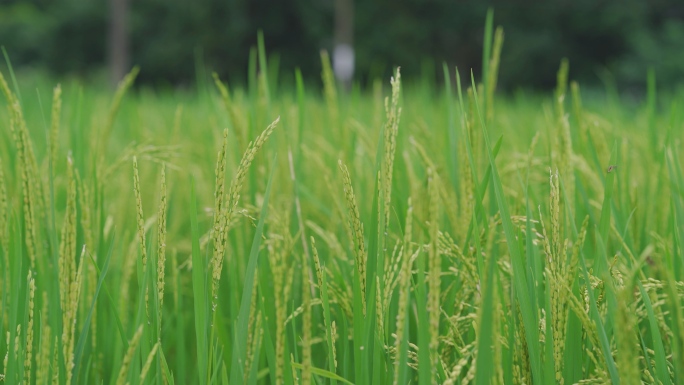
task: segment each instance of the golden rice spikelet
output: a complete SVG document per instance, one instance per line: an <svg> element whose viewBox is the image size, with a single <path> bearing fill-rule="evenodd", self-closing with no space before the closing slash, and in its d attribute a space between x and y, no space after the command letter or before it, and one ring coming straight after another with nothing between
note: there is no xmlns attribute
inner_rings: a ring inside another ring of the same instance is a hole
<svg viewBox="0 0 684 385"><path fill-rule="evenodd" d="M41 190L38 184L38 172L30 138L19 102L15 98L12 104L12 119L9 126L15 126L15 139L21 172L24 218L25 222L26 245L31 269L35 269L35 265L38 250L37 246L36 221L37 212L40 212L39 195Z"/></svg>
<svg viewBox="0 0 684 385"><path fill-rule="evenodd" d="M438 178L432 169L428 169L429 218L429 236L430 242L428 252L428 306L430 330L430 358L433 369L433 380L436 381L438 362L439 335L440 315L440 290L441 282L440 278L441 268L441 261L439 251L437 246L439 234L438 222L439 220L439 211Z"/></svg>
<svg viewBox="0 0 684 385"><path fill-rule="evenodd" d="M376 275L376 284L375 289L376 301L376 333L380 339L384 339L385 330L384 325L384 316L383 295L380 288L380 276Z"/></svg>
<svg viewBox="0 0 684 385"><path fill-rule="evenodd" d="M309 279L310 275L309 266L304 260L304 265L302 269L302 293L304 312L303 311L302 331L303 335L302 342L302 385L310 385L311 381L312 351L311 352L312 336L312 320L311 297L311 287L312 283Z"/></svg>
<svg viewBox="0 0 684 385"><path fill-rule="evenodd" d="M53 91L53 95L51 115L51 123L49 139L50 139L49 146L49 159L51 163L51 172L54 174L55 167L57 163L58 143L60 122L62 103L61 95L62 93L61 85L58 84Z"/></svg>
<svg viewBox="0 0 684 385"><path fill-rule="evenodd" d="M21 344L21 336L22 324L17 324L15 337L14 346L14 352L15 358L18 358L19 348Z"/></svg>
<svg viewBox="0 0 684 385"><path fill-rule="evenodd" d="M224 213L219 215L215 211L215 216L220 215L219 229L221 233L213 236L221 240L220 250L214 250L214 254L212 258L212 295L218 294L219 283L222 269L224 244L227 235L228 227L235 213L240 197L240 193L249 168L257 153L274 131L280 120L278 116L254 141L249 143L248 147L243 155L235 175L233 178L229 189L226 203L221 203L220 211ZM223 178L222 172L217 171L217 188L224 182L218 178ZM223 168L225 168L225 160L220 159L217 163L217 170L221 167L221 162L224 162Z"/></svg>
<svg viewBox="0 0 684 385"><path fill-rule="evenodd" d="M403 250L401 246L401 241L397 240L389 259L388 257L386 260L385 274L383 278L384 282L384 289L382 299L383 311L387 311L390 303L392 295L397 284L398 284L401 266L401 257Z"/></svg>
<svg viewBox="0 0 684 385"><path fill-rule="evenodd" d="M275 295L275 320L276 324L275 347L276 368L275 369L275 380L276 384L282 384L284 380L285 354L285 336L285 323L287 315L287 303L291 287L289 278L294 265L287 260L292 248L292 241L287 232L289 225L286 220L279 220L276 225L280 233L272 233L269 245L269 260L273 274L273 284Z"/></svg>
<svg viewBox="0 0 684 385"><path fill-rule="evenodd" d="M399 296L396 323L396 332L395 349L399 355L405 331L406 321L409 305L409 289L411 274L411 246L413 210L411 198L409 198L406 219L404 235L404 245L401 260L401 266L399 282ZM394 385L398 385L399 369L398 359L394 366L395 370Z"/></svg>
<svg viewBox="0 0 684 385"><path fill-rule="evenodd" d="M157 284L159 307L159 316L161 319L165 287L165 275L166 253L166 246L167 226L166 222L167 214L167 197L166 174L165 172L166 166L162 164L160 188L160 201L157 220L158 228L157 278Z"/></svg>
<svg viewBox="0 0 684 385"><path fill-rule="evenodd" d="M255 352L254 351L255 345L258 339L259 333L261 314L257 305L257 300L259 295L258 290L258 280L255 279L253 284L251 301L250 302L250 309L248 322L247 339L247 347L244 370L244 381L247 382L252 363L254 359Z"/></svg>
<svg viewBox="0 0 684 385"><path fill-rule="evenodd" d="M147 257L145 229L145 224L142 204L140 183L138 166L137 157L133 156L133 172L134 192L136 203L136 219L139 244L141 249L141 258L143 270L144 272L145 270L147 262Z"/></svg>
<svg viewBox="0 0 684 385"><path fill-rule="evenodd" d="M555 91L556 123L557 130L553 135L556 141L554 150L555 154L556 167L558 167L560 174L564 179L567 193L569 197L574 197L574 177L573 164L571 160L573 156L572 141L570 131L569 119L565 111L565 102L568 80L569 65L567 59L563 59L557 75L557 87ZM568 202L572 211L572 200Z"/></svg>
<svg viewBox="0 0 684 385"><path fill-rule="evenodd" d="M630 285L617 289L617 313L615 319L615 330L620 331L615 334L616 350L616 362L622 383L629 385L635 385L640 384L639 356L635 354L636 350L635 347L639 346L638 333L635 327L638 323L636 315L636 308L634 305L634 286Z"/></svg>
<svg viewBox="0 0 684 385"><path fill-rule="evenodd" d="M70 155L67 159L67 196L66 207L60 242L60 247L58 263L60 295L60 299L65 325L68 321L66 311L68 304L70 285L75 275L76 239L77 230L76 209L76 184L73 167L73 161Z"/></svg>
<svg viewBox="0 0 684 385"><path fill-rule="evenodd" d="M234 178L232 179L228 194L227 214L226 223L230 223L240 198L240 192L250 166L256 155L260 149L276 128L281 118L277 117L254 141L250 143L241 160ZM225 228L224 232L228 230Z"/></svg>
<svg viewBox="0 0 684 385"><path fill-rule="evenodd" d="M336 322L332 320L331 326L332 346L333 347L332 351L334 367L334 371L336 371L337 367L338 367L335 342L337 339L337 335L338 337L337 331Z"/></svg>
<svg viewBox="0 0 684 385"><path fill-rule="evenodd" d="M8 258L9 246L8 225L9 221L8 214L8 203L7 192L5 183L5 179L3 169L2 158L0 158L0 246L3 249L5 258L5 266L9 266L9 256Z"/></svg>
<svg viewBox="0 0 684 385"><path fill-rule="evenodd" d="M226 129L223 133L222 147L218 153L215 175L216 179L215 184L215 192L214 221L212 231L212 235L214 244L214 248L211 262L212 266L212 310L214 311L216 307L218 295L218 288L225 249L225 234L224 227L228 224L226 223L225 200L225 174L226 164L227 138L228 130Z"/></svg>
<svg viewBox="0 0 684 385"><path fill-rule="evenodd" d="M141 255L142 268L143 274L146 274L147 260L146 238L145 231L145 225L142 202L138 168L137 157L133 156L134 185L134 192L136 203L138 237ZM149 316L149 291L147 287L145 287L145 307L148 318Z"/></svg>
<svg viewBox="0 0 684 385"><path fill-rule="evenodd" d="M10 111L11 109L11 105L15 98L14 95L10 89L7 82L2 73L1 71L0 73L0 89L3 93L5 97L10 105Z"/></svg>
<svg viewBox="0 0 684 385"><path fill-rule="evenodd" d="M53 374L52 384L55 385L60 385L60 366L58 363L59 354L58 353L58 340L59 340L58 336L55 336L54 348L52 351L52 355L53 359L52 362Z"/></svg>
<svg viewBox="0 0 684 385"><path fill-rule="evenodd" d="M314 264L319 290L321 290L323 283L322 284L323 275L323 271L320 262L320 260L316 246L314 237L312 235L310 238L312 249Z"/></svg>
<svg viewBox="0 0 684 385"><path fill-rule="evenodd" d="M560 185L559 174L557 170L550 175L550 188L551 238L546 240L546 249L548 261L547 266L547 275L551 275L548 283L551 297L551 315L553 342L553 353L556 364L556 382L562 385L564 381L563 376L563 358L565 347L566 326L568 314L565 285L567 272L567 257L564 242L561 237L562 231Z"/></svg>
<svg viewBox="0 0 684 385"><path fill-rule="evenodd" d="M25 356L24 366L25 370L25 384L31 384L31 369L33 356L34 318L34 312L35 282L35 281L30 270L28 276L29 293L28 314L28 319Z"/></svg>
<svg viewBox="0 0 684 385"><path fill-rule="evenodd" d="M342 172L344 191L349 213L348 227L354 236L352 242L356 243L355 248L356 253L355 258L355 264L358 272L361 289L362 305L364 310L363 314L365 317L366 301L365 295L366 289L366 268L367 258L364 241L363 228L363 224L361 223L359 211L353 189L351 178L347 166L340 160L338 160L338 166Z"/></svg>
<svg viewBox="0 0 684 385"><path fill-rule="evenodd" d="M50 355L52 336L51 329L48 323L46 322L41 330L40 341L40 349L36 361L37 368L36 371L36 384L44 384L48 382L50 359Z"/></svg>
<svg viewBox="0 0 684 385"><path fill-rule="evenodd" d="M80 209L81 228L83 229L83 240L87 248L94 248L94 236L91 224L91 207L90 190L87 184L83 182L78 171L79 170L75 170L76 181L78 188L78 198ZM85 299L86 303L91 303L95 294L97 283L97 270L94 264L89 263L87 267L86 275L86 294ZM90 333L92 345L95 349L97 334L96 330L97 324L97 313L95 310L92 314L90 325L91 332ZM93 259L97 260L97 255L93 254ZM85 313L85 307L81 310Z"/></svg>
<svg viewBox="0 0 684 385"><path fill-rule="evenodd" d="M73 375L74 361L74 349L76 326L76 318L79 305L79 300L83 277L83 267L85 263L86 249L84 244L81 254L79 266L75 276L75 278L71 285L70 301L68 310L70 314L70 318L68 342L65 355L67 372L67 383L71 383L71 379Z"/></svg>
<svg viewBox="0 0 684 385"><path fill-rule="evenodd" d="M383 189L384 209L385 227L389 226L391 198L392 185L393 167L396 149L396 141L401 114L401 108L398 107L401 85L401 80L400 67L396 71L396 76L391 78L392 92L391 104L388 104L388 99L385 100L386 119L387 119L384 130L384 148L383 177Z"/></svg>
<svg viewBox="0 0 684 385"><path fill-rule="evenodd" d="M516 331L517 339L518 343L516 345L516 356L519 360L520 380L520 384L532 384L532 373L528 347L526 339L526 333L523 322L522 314L519 305L514 306L518 321L518 327Z"/></svg>
<svg viewBox="0 0 684 385"><path fill-rule="evenodd" d="M143 384L151 366L155 355L160 347L160 342L157 342L152 348L149 354L148 355L144 365L142 368L139 379L139 384Z"/></svg>
<svg viewBox="0 0 684 385"><path fill-rule="evenodd" d="M252 306L250 310L250 323L249 321L247 351L245 360L244 371L244 383L248 382L248 378L255 358L255 352L260 345L263 331L262 326L262 316L256 307L256 292L253 297ZM256 315L252 316L252 312L256 313ZM251 319L253 316L255 319Z"/></svg>
<svg viewBox="0 0 684 385"><path fill-rule="evenodd" d="M123 359L118 375L116 382L116 385L125 385L130 365L141 338L143 330L143 325L141 324L136 331L129 344L128 349Z"/></svg>
<svg viewBox="0 0 684 385"><path fill-rule="evenodd" d="M3 367L5 371L0 378L4 381L5 377L7 374L8 363L9 355L9 350L8 348L4 357L3 362ZM10 346L10 333L8 330L6 333L6 346Z"/></svg>

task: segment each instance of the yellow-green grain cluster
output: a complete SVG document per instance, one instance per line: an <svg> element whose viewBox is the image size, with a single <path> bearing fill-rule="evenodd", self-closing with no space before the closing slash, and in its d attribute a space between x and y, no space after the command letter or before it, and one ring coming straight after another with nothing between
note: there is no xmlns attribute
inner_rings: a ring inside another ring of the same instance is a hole
<svg viewBox="0 0 684 385"><path fill-rule="evenodd" d="M344 193L348 209L348 219L347 223L349 233L352 234L354 238L350 240L355 246L355 266L358 273L362 298L361 300L363 307L365 317L366 299L366 268L367 258L363 230L363 225L360 219L360 215L353 188L350 174L346 165L339 159L338 165L342 173L342 180L344 189Z"/></svg>

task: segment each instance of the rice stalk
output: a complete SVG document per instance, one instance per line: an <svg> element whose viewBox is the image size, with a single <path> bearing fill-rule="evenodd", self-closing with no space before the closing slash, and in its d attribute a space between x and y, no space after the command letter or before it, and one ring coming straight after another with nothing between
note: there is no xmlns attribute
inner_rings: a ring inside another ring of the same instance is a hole
<svg viewBox="0 0 684 385"><path fill-rule="evenodd" d="M429 318L430 338L429 346L430 350L430 359L432 368L432 383L438 382L437 372L438 362L440 316L441 260L438 248L439 228L438 224L439 202L438 190L439 182L436 175L433 170L428 169L429 219L429 239L430 241L428 251L428 297L427 302Z"/></svg>
<svg viewBox="0 0 684 385"><path fill-rule="evenodd" d="M158 242L157 259L157 284L159 307L159 327L161 327L161 322L164 296L165 286L166 245L167 229L167 209L168 211L166 176L165 169L167 168L163 164L161 171L160 194L160 200L157 221L158 227L157 238Z"/></svg>
<svg viewBox="0 0 684 385"><path fill-rule="evenodd" d="M25 354L24 369L24 380L26 384L31 384L31 370L33 358L34 320L34 301L36 285L35 284L35 280L32 276L32 272L29 271L27 280L28 280L29 297L28 308L28 318Z"/></svg>
<svg viewBox="0 0 684 385"><path fill-rule="evenodd" d="M133 359L133 357L138 346L143 332L143 325L141 324L137 329L134 335L130 341L129 346L123 359L116 381L116 385L123 385L127 384L127 377L129 372L129 368Z"/></svg>
<svg viewBox="0 0 684 385"><path fill-rule="evenodd" d="M385 100L386 121L384 131L384 161L382 165L383 169L383 178L382 182L383 190L385 227L389 226L391 202L392 181L396 148L396 141L401 114L401 108L398 106L401 86L401 79L400 68L397 68L395 77L392 77L390 82L392 87L391 105L387 97Z"/></svg>
<svg viewBox="0 0 684 385"><path fill-rule="evenodd" d="M409 287L411 275L411 247L412 231L413 209L411 198L408 198L406 221L404 229L403 251L401 255L401 265L399 283L399 294L396 324L395 350L400 353L403 349L402 348L406 326L406 319L409 309L409 300L410 298ZM400 360L396 360L394 367L394 385L398 385L400 374Z"/></svg>
<svg viewBox="0 0 684 385"><path fill-rule="evenodd" d="M40 333L39 350L36 360L36 384L44 384L48 383L50 366L50 356L52 344L52 332L49 324L45 323ZM45 312L41 314L46 314Z"/></svg>
<svg viewBox="0 0 684 385"><path fill-rule="evenodd" d="M0 247L2 247L4 258L4 267L9 267L9 226L8 227L9 219L8 202L6 184L3 168L2 158L0 156Z"/></svg>
<svg viewBox="0 0 684 385"><path fill-rule="evenodd" d="M62 92L61 85L58 84L53 90L53 94L51 116L51 124L49 138L49 159L52 166L51 172L54 176L56 166L58 161L59 135L60 122L61 116L62 100L61 96Z"/></svg>
<svg viewBox="0 0 684 385"><path fill-rule="evenodd" d="M158 343L155 343L148 355L144 365L143 366L140 374L139 381L140 384L144 383L145 379L146 378L153 361L155 355L160 347L160 342L156 342Z"/></svg>
<svg viewBox="0 0 684 385"><path fill-rule="evenodd" d="M113 98L110 107L108 114L101 132L99 145L95 148L99 148L100 163L104 160L108 141L113 127L116 116L119 111L121 103L125 95L133 84L139 72L139 67L135 66L118 84Z"/></svg>
<svg viewBox="0 0 684 385"><path fill-rule="evenodd" d="M80 211L81 226L83 234L83 239L84 243L89 250L96 250L93 231L91 223L92 212L91 209L92 205L90 189L82 180L79 171L75 170L76 184L78 189L77 193ZM95 264L88 264L86 280L86 290L85 303L91 303L95 294L97 282L97 270ZM90 324L92 346L96 348L97 332L97 311L92 313ZM97 255L94 251L91 256L97 262ZM82 313L86 311L84 307Z"/></svg>
<svg viewBox="0 0 684 385"><path fill-rule="evenodd" d="M26 244L31 269L35 269L36 259L39 257L38 252L36 228L37 227L36 220L41 207L39 200L38 193L43 190L38 186L38 181L37 177L38 173L34 155L28 131L19 102L15 99L12 105L12 112L10 126L15 128L15 142L20 165L23 197L23 208L25 224Z"/></svg>
<svg viewBox="0 0 684 385"><path fill-rule="evenodd" d="M70 383L73 376L74 360L74 350L77 314L83 274L83 266L85 263L86 248L84 244L81 254L79 265L73 280L69 286L69 299L65 313L67 321L63 325L63 332L62 337L65 361L67 383Z"/></svg>
<svg viewBox="0 0 684 385"><path fill-rule="evenodd" d="M227 196L227 202L221 202L220 212L226 212L221 216L215 212L215 216L219 215L219 234L215 235L220 240L219 245L212 258L212 296L217 296L224 257L223 259L224 242L227 237L228 227L237 211L237 207L240 199L240 192L249 169L257 153L271 135L279 122L281 117L277 117L254 141L249 143L243 155L235 175L232 180ZM221 196L223 182L223 177L220 169L225 167L225 153L219 156L219 160L217 163L217 194ZM216 203L217 208L220 205Z"/></svg>
<svg viewBox="0 0 684 385"><path fill-rule="evenodd" d="M366 308L366 269L367 257L364 240L363 229L355 196L350 175L346 165L340 160L338 160L338 166L342 172L344 192L348 208L348 218L347 225L349 233L353 233L354 239L349 240L355 245L355 265L359 275L361 298L361 302L364 310L363 315L365 318Z"/></svg>
<svg viewBox="0 0 684 385"><path fill-rule="evenodd" d="M615 318L615 326L619 333L616 333L616 349L617 347L616 362L620 374L621 382L628 385L634 385L641 384L638 357L635 347L639 344L637 337L638 334L636 328L638 324L635 314L634 288L631 283L631 278L629 284L617 289L617 314Z"/></svg>
<svg viewBox="0 0 684 385"><path fill-rule="evenodd" d="M3 365L4 371L1 378L3 382L8 374L9 352L10 340L10 333L8 330L6 333L6 346L8 347L5 355L3 361Z"/></svg>
<svg viewBox="0 0 684 385"><path fill-rule="evenodd" d="M568 196L573 198L574 194L574 175L572 159L573 155L572 141L568 116L565 112L565 100L568 81L569 64L566 58L561 63L557 76L557 87L555 91L556 125L557 129L554 133L555 144L554 151L554 157L561 176L564 178ZM571 205L573 200L568 200Z"/></svg>
<svg viewBox="0 0 684 385"><path fill-rule="evenodd" d="M76 182L74 174L73 163L71 156L67 157L67 197L65 214L62 228L59 253L58 268L60 280L59 281L61 310L63 308L63 325L69 325L69 320L67 311L70 297L70 285L75 279L76 270L75 266L76 250L77 223L76 214Z"/></svg>
<svg viewBox="0 0 684 385"><path fill-rule="evenodd" d="M134 155L133 160L133 170L134 176L133 180L134 184L134 192L136 203L137 232L142 265L142 271L146 273L147 263L147 255L145 222L144 217L142 204L140 183L137 158ZM147 287L145 289L145 307L147 316L149 319L149 291Z"/></svg>
<svg viewBox="0 0 684 385"><path fill-rule="evenodd" d="M302 326L302 367L301 376L302 378L301 385L310 385L312 377L311 369L312 363L312 308L311 297L312 283L309 278L311 276L308 263L306 260L302 269L302 300L304 308Z"/></svg>
<svg viewBox="0 0 684 385"><path fill-rule="evenodd" d="M214 209L214 218L212 230L212 235L214 246L212 257L212 310L215 311L217 305L218 293L218 287L225 250L225 238L226 234L224 230L226 225L227 217L224 206L225 204L225 173L226 163L227 137L228 129L223 131L223 140L221 149L219 150L215 173L216 182L214 196L215 200Z"/></svg>
<svg viewBox="0 0 684 385"><path fill-rule="evenodd" d="M252 295L250 303L250 309L247 333L247 342L248 340L244 369L244 381L247 383L255 353L253 349L258 339L259 333L259 328L258 328L261 316L261 312L257 306L258 294L258 281L255 279L252 289Z"/></svg>
<svg viewBox="0 0 684 385"><path fill-rule="evenodd" d="M250 310L250 319L248 333L248 342L244 368L244 376L243 381L248 382L250 373L255 360L256 350L261 343L261 339L263 334L262 323L263 318L261 312L257 310L256 303L257 295L255 289L255 294L253 295L253 299Z"/></svg>

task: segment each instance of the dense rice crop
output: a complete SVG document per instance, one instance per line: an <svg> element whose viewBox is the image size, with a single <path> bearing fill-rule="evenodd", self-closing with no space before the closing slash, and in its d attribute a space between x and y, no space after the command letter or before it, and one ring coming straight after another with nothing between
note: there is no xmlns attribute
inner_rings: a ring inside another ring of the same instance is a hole
<svg viewBox="0 0 684 385"><path fill-rule="evenodd" d="M561 63L555 94L546 98L523 96L499 100L494 94L503 34L489 29L485 40L484 75L479 81L445 67L446 88L439 92L424 83L403 89L399 68L390 82L377 81L372 93L341 92L334 82L327 56L323 54L323 96L305 88L298 73L295 90L277 90L261 47L247 90L229 88L216 77L215 87L192 95L128 91L137 72L130 73L114 95L73 83L55 87L51 103L43 92L21 94L12 76L0 78L3 99L0 110L0 284L2 379L8 384L208 384L225 383L324 384L459 384L684 383L684 215L682 163L679 156L683 120L674 96L670 113L659 110L652 76L646 105L633 108L614 98L583 103L578 84L568 82L568 62Z"/></svg>

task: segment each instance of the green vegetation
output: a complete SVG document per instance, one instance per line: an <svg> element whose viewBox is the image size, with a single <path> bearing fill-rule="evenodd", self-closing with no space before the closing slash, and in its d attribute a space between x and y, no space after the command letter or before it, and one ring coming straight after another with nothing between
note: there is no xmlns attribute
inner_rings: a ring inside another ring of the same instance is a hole
<svg viewBox="0 0 684 385"><path fill-rule="evenodd" d="M10 384L408 384L684 383L684 176L679 152L682 124L681 97L669 97L672 108L665 111L652 74L646 106L627 106L616 98L583 100L578 84L568 80L568 62L561 62L554 96L501 99L495 96L503 34L488 18L481 80L444 66L447 87L441 91L426 83L403 88L399 68L390 81L377 81L372 93L341 92L333 81L327 54L323 54L323 96L305 87L298 71L295 90L275 89L261 41L247 90L231 88L215 76L216 89L201 89L197 94L130 92L138 69L129 74L114 95L70 82L60 87L28 89L6 71L0 79L4 99L0 106L0 349L4 382Z"/></svg>

